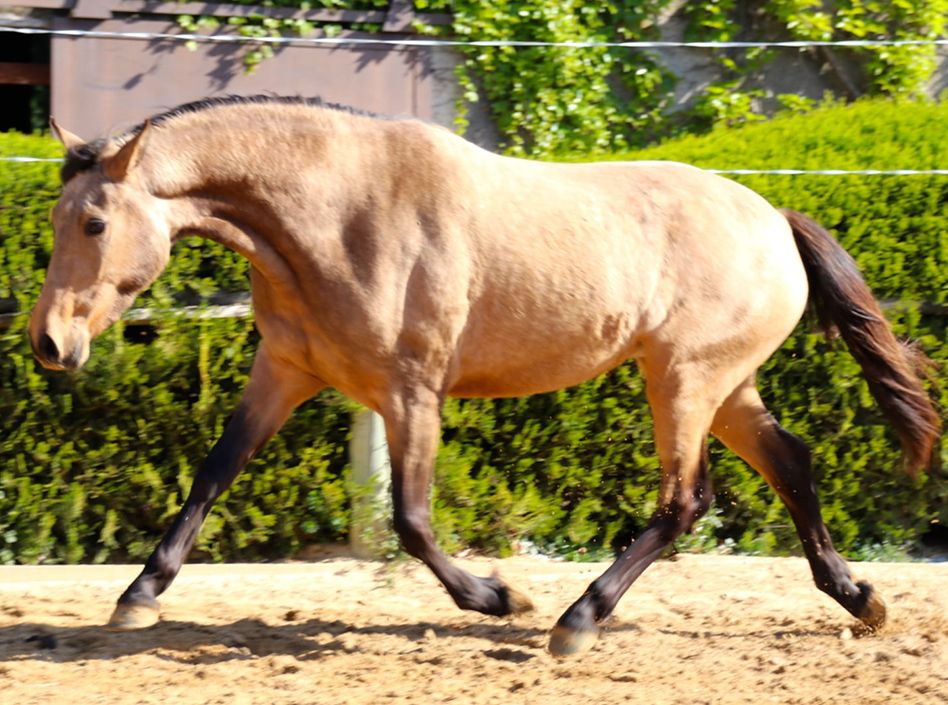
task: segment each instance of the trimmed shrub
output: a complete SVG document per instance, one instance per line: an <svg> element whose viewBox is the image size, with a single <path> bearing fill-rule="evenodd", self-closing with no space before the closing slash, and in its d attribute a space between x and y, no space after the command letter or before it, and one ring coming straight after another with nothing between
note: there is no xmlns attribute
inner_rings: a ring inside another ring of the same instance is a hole
<svg viewBox="0 0 948 705"><path fill-rule="evenodd" d="M0 562L141 560L151 549L180 503L196 468L233 409L249 369L256 334L249 321L158 321L160 335L149 345L134 344L131 324L119 324L100 339L88 367L75 375L47 374L32 363L22 315L0 337ZM449 551L466 546L502 554L524 541L568 555L601 555L640 531L654 508L659 474L642 380L631 364L573 389L520 399L449 401L444 413L444 441L438 455L435 525L440 539ZM812 446L823 509L837 544L850 555L867 557L910 544L933 522L948 522L946 445L940 445L941 468L914 481L899 471L897 442L868 393L856 364L843 347L827 343L804 323L760 373L760 387L773 413ZM888 311L899 334L915 338L941 368L935 371L933 389L946 409L948 347L943 309L948 297L948 177L857 177L741 177L777 205L805 211L831 229L860 264L878 297L899 302ZM330 392L303 407L215 507L199 540L199 554L216 560L285 557L307 541L345 539L350 503L345 478L349 404ZM932 168L948 165L948 105L875 102L826 109L663 145L622 158L675 159L707 167ZM52 239L47 214L58 193L57 165L0 165L0 299L27 312L38 292ZM718 497L710 513L678 547L696 549L727 548L764 554L798 550L787 512L754 472L715 444L711 464ZM168 308L181 299L246 288L246 263L207 242L194 240L179 245L168 270L143 300L155 308ZM0 135L0 155L60 153L46 138Z"/></svg>
<svg viewBox="0 0 948 705"><path fill-rule="evenodd" d="M90 363L73 375L45 372L33 362L26 334L27 316L21 315L0 337L0 562L59 562L140 560L149 554L182 502L194 472L221 431L247 379L257 338L251 321L158 319L159 336L149 345L134 344L136 327L120 323L97 340ZM349 407L338 395L328 394L300 409L278 437L261 452L210 515L197 545L198 554L215 559L288 555L307 542L346 540L349 509L342 473L346 460ZM0 301L5 308L28 312L38 296L53 240L48 214L59 193L58 164L6 164L0 165ZM160 311L184 300L247 287L247 262L211 242L194 239L179 244L166 273L138 302ZM61 147L50 138L12 134L0 135L0 155L61 156Z"/></svg>

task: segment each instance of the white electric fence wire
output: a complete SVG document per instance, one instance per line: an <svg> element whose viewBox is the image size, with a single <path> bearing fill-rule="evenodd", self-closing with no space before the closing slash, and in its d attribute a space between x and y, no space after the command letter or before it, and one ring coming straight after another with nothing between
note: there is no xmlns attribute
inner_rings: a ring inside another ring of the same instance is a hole
<svg viewBox="0 0 948 705"><path fill-rule="evenodd" d="M948 169L793 169L723 169L707 168L708 172L724 175L820 175L843 176L948 176ZM10 157L0 157L0 162L19 163L62 163L62 158L48 158L21 156L14 156Z"/></svg>
<svg viewBox="0 0 948 705"><path fill-rule="evenodd" d="M677 48L723 49L728 48L801 48L831 46L845 47L916 46L948 46L948 39L869 40L793 41L749 42L745 41L705 42L638 41L618 42L553 42L510 40L457 40L360 37L251 37L239 35L207 35L188 33L125 32L71 29L54 29L0 26L0 32L10 32L23 34L149 40L196 41L200 42L335 45L365 45L423 47L535 47L594 48L598 47L652 49ZM708 171L724 175L882 175L903 176L926 175L948 175L948 169L857 169L853 170L835 169L708 169ZM0 162L26 163L62 161L54 158L15 156L0 158Z"/></svg>
<svg viewBox="0 0 948 705"><path fill-rule="evenodd" d="M342 46L343 45L421 47L506 47L517 48L540 47L584 49L592 48L670 49L675 48L718 49L741 48L792 48L831 47L862 48L873 47L948 46L948 38L917 39L802 40L780 41L626 41L622 42L582 41L566 41L554 42L523 40L461 40L422 38L396 38L341 36L302 37L280 36L247 36L236 34L202 34L34 28L0 25L0 31L32 35L46 35L75 37L220 43L244 43Z"/></svg>

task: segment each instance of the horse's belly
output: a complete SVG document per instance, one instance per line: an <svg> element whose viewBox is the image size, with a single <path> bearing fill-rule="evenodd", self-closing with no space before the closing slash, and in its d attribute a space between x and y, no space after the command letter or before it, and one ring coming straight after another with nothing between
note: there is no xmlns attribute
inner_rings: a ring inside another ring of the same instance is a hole
<svg viewBox="0 0 948 705"><path fill-rule="evenodd" d="M505 339L501 331L464 347L460 352L456 381L449 387L449 394L458 397L498 397L521 396L552 391L576 385L604 373L638 354L629 317L617 315L604 320L600 326L570 335L554 330L536 331Z"/></svg>
<svg viewBox="0 0 948 705"><path fill-rule="evenodd" d="M594 366L578 365L557 365L555 361L543 361L526 368L509 367L495 372L488 370L476 371L472 374L464 376L449 390L450 396L468 398L513 397L543 393L571 387L582 383L612 369L631 356L621 355Z"/></svg>

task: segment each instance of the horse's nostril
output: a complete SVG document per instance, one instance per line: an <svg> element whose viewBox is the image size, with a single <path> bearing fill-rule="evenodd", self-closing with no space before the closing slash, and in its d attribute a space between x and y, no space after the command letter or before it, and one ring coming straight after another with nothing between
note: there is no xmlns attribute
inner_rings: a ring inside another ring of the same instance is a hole
<svg viewBox="0 0 948 705"><path fill-rule="evenodd" d="M41 355L48 361L57 361L59 358L59 351L57 345L47 333L44 333L40 339L38 348Z"/></svg>

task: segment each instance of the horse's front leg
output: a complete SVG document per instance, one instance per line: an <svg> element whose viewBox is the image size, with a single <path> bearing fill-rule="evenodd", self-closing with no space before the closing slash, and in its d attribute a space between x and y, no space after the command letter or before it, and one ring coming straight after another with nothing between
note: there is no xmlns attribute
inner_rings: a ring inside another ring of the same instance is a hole
<svg viewBox="0 0 948 705"><path fill-rule="evenodd" d="M497 616L523 612L533 608L529 598L505 584L496 576L485 578L476 577L454 565L436 545L430 522L430 491L441 426L441 397L427 389L413 389L393 397L383 412L391 457L394 525L403 547L409 554L423 561L436 575L460 608Z"/></svg>
<svg viewBox="0 0 948 705"><path fill-rule="evenodd" d="M262 344L256 356L247 387L240 404L194 479L189 495L172 525L146 563L142 572L131 584L119 599L108 625L110 629L123 630L140 629L154 625L159 620L159 606L156 598L168 587L176 576L194 543L204 520L214 502L232 483L238 473L261 447L282 425L296 406L317 393L325 385L304 372L281 361L277 361Z"/></svg>

